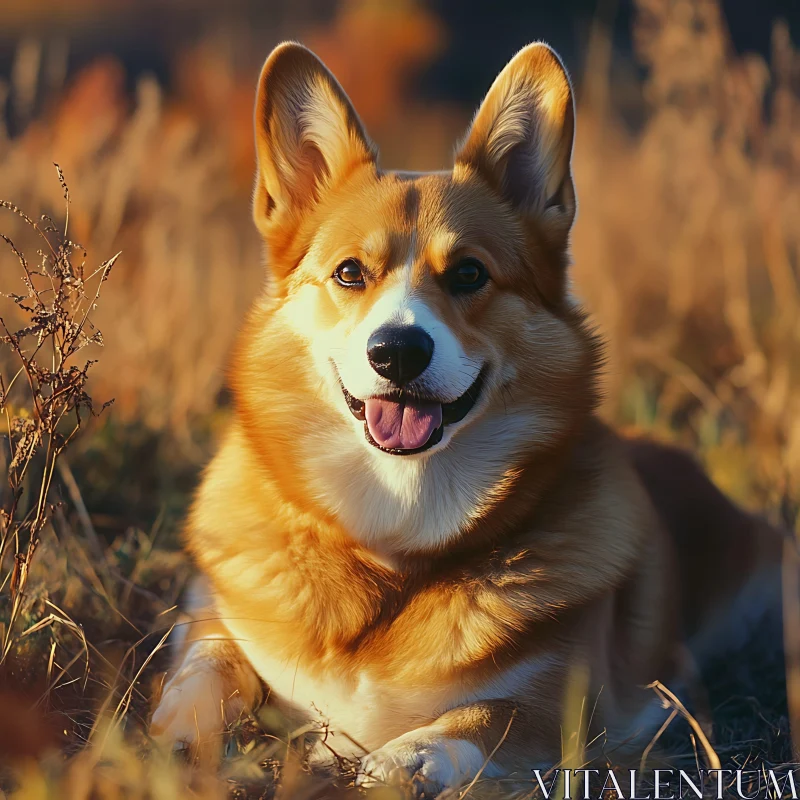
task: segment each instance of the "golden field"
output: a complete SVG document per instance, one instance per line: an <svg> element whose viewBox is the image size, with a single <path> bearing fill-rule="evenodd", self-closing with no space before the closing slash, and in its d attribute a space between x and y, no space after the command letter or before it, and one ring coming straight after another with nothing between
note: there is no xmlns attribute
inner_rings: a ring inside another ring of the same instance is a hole
<svg viewBox="0 0 800 800"><path fill-rule="evenodd" d="M170 86L145 76L132 86L114 55L99 57L67 75L36 39L21 38L10 73L0 83L0 100L26 124L0 128L0 197L31 216L50 215L57 238L67 227L71 265L86 262L87 339L101 329L104 347L91 340L74 363L93 358L86 385L96 409L113 397L114 405L95 418L88 414L58 465L47 446L58 430L43 430L42 449L23 476L4 450L10 484L0 557L0 792L16 798L324 797L349 794L348 775L310 778L302 768L302 740L273 719L260 720L272 739L245 720L231 732L227 771L217 779L149 754L144 728L167 646L163 641L191 568L174 546L188 494L226 416L225 361L240 320L263 280L263 254L248 212L253 163L251 119L256 73L241 66L228 40L208 35L176 50ZM601 17L592 25L584 69L574 76L578 101L575 177L580 207L573 240L575 293L586 303L607 340L604 416L619 426L692 448L726 493L794 529L800 500L800 57L784 24L775 21L770 59L734 53L717 0L636 0L635 59L621 85L612 79L613 50ZM331 19L303 24L291 32L319 53L339 78L380 147L384 166L419 169L445 167L472 110L456 103L426 102L410 90L411 81L441 50L449 32L425 6L342 0ZM765 701L747 716L736 716L711 736L722 757L736 759L754 751L776 764L792 757L789 719L800 721L795 641L788 637L789 703ZM35 266L43 239L11 208L0 208L0 229ZM2 406L15 442L32 414L25 380L18 381ZM8 246L0 248L0 292L23 293L19 258ZM0 360L5 388L19 369L19 357L9 345ZM11 330L26 311L6 297L0 314ZM91 308L100 265L116 255L95 308ZM694 759L689 733L675 736L674 757ZM483 781L470 791L476 798L512 791ZM53 164L57 161L69 187L69 204ZM533 786L514 787L517 797L536 796ZM40 543L29 547L32 524ZM388 788L375 796L402 797Z"/></svg>

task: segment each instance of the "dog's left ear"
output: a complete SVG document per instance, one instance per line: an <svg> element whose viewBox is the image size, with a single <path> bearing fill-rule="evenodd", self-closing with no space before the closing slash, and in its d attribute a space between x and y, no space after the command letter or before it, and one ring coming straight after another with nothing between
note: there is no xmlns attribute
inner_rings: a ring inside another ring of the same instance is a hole
<svg viewBox="0 0 800 800"><path fill-rule="evenodd" d="M575 216L576 202L570 167L574 133L574 111L571 84L564 66L555 52L546 44L534 43L519 51L495 80L478 111L466 136L456 155L456 171L463 168L475 170L522 215L538 220L544 233L555 242L567 235Z"/></svg>
<svg viewBox="0 0 800 800"><path fill-rule="evenodd" d="M374 163L376 154L350 101L330 71L310 50L295 42L286 42L275 48L266 61L260 76L255 109L255 134L257 157L257 170L253 206L254 221L273 250L273 260L281 242L290 242L304 213L316 204L324 192L344 179L361 165Z"/></svg>

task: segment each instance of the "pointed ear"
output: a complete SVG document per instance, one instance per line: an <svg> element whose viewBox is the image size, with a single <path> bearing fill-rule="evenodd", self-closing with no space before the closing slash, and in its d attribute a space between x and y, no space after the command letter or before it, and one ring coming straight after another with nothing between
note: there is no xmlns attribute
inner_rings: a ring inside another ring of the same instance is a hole
<svg viewBox="0 0 800 800"><path fill-rule="evenodd" d="M477 113L456 157L456 169L470 169L477 172L523 215L538 219L545 234L557 241L568 233L575 216L576 202L570 167L574 133L574 111L571 84L563 64L555 52L546 44L534 43L519 51L495 80Z"/></svg>
<svg viewBox="0 0 800 800"><path fill-rule="evenodd" d="M299 223L302 213L314 205L326 189L347 177L358 166L375 160L375 152L351 103L333 75L312 52L298 43L288 42L277 46L267 59L260 76L255 109L255 130L257 169L253 209L255 223L264 237L271 240L277 232L290 238Z"/></svg>

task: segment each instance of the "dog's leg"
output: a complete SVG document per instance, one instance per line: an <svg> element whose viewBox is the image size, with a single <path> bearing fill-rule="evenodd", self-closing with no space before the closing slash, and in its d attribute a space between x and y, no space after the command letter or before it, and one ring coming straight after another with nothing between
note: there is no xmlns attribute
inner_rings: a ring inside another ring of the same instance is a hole
<svg viewBox="0 0 800 800"><path fill-rule="evenodd" d="M549 769L562 760L562 744L574 734L563 729L564 711L561 699L565 697L564 674L560 681L556 676L524 697L480 701L450 710L430 723L391 740L362 759L358 784L364 786L415 783L415 788L430 796L447 797L481 773L481 777L488 778L509 774L508 769L514 769L522 780L531 780L533 769ZM639 715L618 718L617 700L608 691L604 704L609 719L618 719L619 728L613 742L639 744L643 733L647 736L662 723L667 714L649 691L641 690L637 702ZM588 732L591 739L605 740L590 718Z"/></svg>
<svg viewBox="0 0 800 800"><path fill-rule="evenodd" d="M197 760L213 766L221 755L221 738L225 728L243 712L259 705L263 697L262 685L246 658L218 616L211 596L203 582L199 581L193 586L187 609L189 617L178 629L177 652L172 673L164 688L151 722L150 733L157 742L172 749L187 749Z"/></svg>

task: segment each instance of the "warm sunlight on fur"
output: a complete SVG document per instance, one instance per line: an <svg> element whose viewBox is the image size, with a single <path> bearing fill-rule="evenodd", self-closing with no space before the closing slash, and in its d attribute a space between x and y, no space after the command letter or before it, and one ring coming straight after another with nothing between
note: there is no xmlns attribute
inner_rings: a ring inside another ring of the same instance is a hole
<svg viewBox="0 0 800 800"><path fill-rule="evenodd" d="M227 719L265 701L299 722L320 718L329 724L328 746L339 755L363 757L363 785L418 774L428 792L461 785L482 770L486 777L553 765L560 758L565 699L571 664L586 663L589 696L598 700L588 737L605 729L607 742L632 748L646 743L667 715L646 685L656 680L679 686L692 678L681 647L700 655L709 641L725 641L728 603L765 585L763 603L769 603L782 547L779 533L731 505L684 453L620 438L595 417L601 345L569 290L569 236L576 209L571 163L575 119L571 85L560 59L546 44L531 44L516 55L492 85L448 171L416 174L384 170L349 99L324 65L306 48L289 42L274 50L262 70L254 115L258 161L253 216L268 249L268 282L240 335L230 370L236 414L196 496L187 531L187 544L204 575L187 610L193 617L153 720L153 733L165 743L212 753ZM699 574L691 562L698 551L713 553L720 572Z"/></svg>

